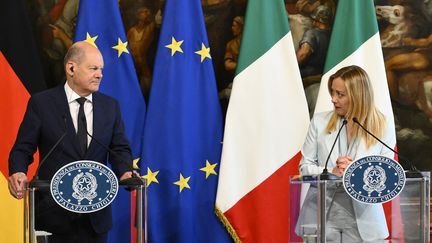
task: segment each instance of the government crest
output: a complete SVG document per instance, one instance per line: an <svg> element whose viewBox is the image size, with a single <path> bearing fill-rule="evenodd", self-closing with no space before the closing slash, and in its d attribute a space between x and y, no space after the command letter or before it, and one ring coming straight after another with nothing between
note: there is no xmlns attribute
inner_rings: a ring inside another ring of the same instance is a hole
<svg viewBox="0 0 432 243"><path fill-rule="evenodd" d="M343 184L346 191L351 197L359 202L372 204L388 202L397 196L402 190L405 184L405 174L401 165L397 162L389 158L382 156L368 156L357 160L350 164L346 169L343 178Z"/></svg>
<svg viewBox="0 0 432 243"><path fill-rule="evenodd" d="M115 175L110 168L98 162L86 160L82 160L71 163L64 166L57 171L52 179L50 187L52 196L58 205L70 211L78 213L91 213L102 209L109 205L113 201L117 194L118 190L118 181Z"/></svg>

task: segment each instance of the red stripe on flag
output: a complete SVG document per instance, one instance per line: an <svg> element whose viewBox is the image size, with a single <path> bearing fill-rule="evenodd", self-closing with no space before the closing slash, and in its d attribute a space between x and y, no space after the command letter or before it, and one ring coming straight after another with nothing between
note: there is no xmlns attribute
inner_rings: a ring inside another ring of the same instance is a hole
<svg viewBox="0 0 432 243"><path fill-rule="evenodd" d="M390 233L388 239L394 240L398 240L398 242L403 243L404 241L404 235L402 218L400 204L400 196L395 197L392 201L384 203L383 206L386 217L386 220L388 228Z"/></svg>
<svg viewBox="0 0 432 243"><path fill-rule="evenodd" d="M388 239L397 240L398 240L402 243L404 242L404 234L402 218L400 204L400 196L395 197L392 201L384 203L383 205L384 213L385 211L386 220L389 232L390 233ZM394 156L394 160L398 161L398 156L395 152ZM393 150L398 151L397 144Z"/></svg>
<svg viewBox="0 0 432 243"><path fill-rule="evenodd" d="M289 204L291 199L289 189L289 175L298 175L298 167L301 157L301 153L299 152L273 174L265 180L241 199L231 208L227 211L224 214L234 228L237 234L244 243L249 242L288 242L289 226L289 221L290 217L289 212Z"/></svg>
<svg viewBox="0 0 432 243"><path fill-rule="evenodd" d="M25 111L27 102L30 96L26 89L0 50L0 89L2 93L0 96L0 112L2 119L0 119L0 133L2 138L0 140L0 162L0 172L8 179L8 169L7 169L9 153L14 143L17 132Z"/></svg>
<svg viewBox="0 0 432 243"><path fill-rule="evenodd" d="M137 228L135 227L136 209L136 191L135 189L132 193L131 191L131 209L130 213L131 217L130 216L131 220L130 224L131 228L131 243L137 242Z"/></svg>

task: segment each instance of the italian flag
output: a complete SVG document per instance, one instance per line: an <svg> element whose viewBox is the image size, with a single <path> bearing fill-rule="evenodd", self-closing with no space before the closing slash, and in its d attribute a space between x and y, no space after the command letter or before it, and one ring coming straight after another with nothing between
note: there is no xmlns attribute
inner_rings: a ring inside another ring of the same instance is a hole
<svg viewBox="0 0 432 243"><path fill-rule="evenodd" d="M383 56L373 0L344 0L338 2L332 33L329 45L327 57L315 109L315 113L334 109L333 108L330 95L327 88L328 78L343 66L356 65L361 67L368 73L373 87L375 104L378 108L386 117L386 119L391 119L394 131L394 119L388 87ZM399 238L402 234L400 220L400 213L398 210L398 197L391 202L384 204L389 230L392 239ZM391 211L391 203L393 203L393 214ZM389 144L392 148L397 144Z"/></svg>
<svg viewBox="0 0 432 243"><path fill-rule="evenodd" d="M288 242L289 222L289 175L298 175L298 164L301 158L300 150L305 138L309 123L308 109L296 58L290 29L283 0L264 1L260 0L249 0L246 12L246 17L239 57L227 114L216 203L216 212L230 232L236 242Z"/></svg>
<svg viewBox="0 0 432 243"><path fill-rule="evenodd" d="M354 65L362 67L368 74L372 83L375 97L375 104L386 117L388 119L394 120L388 87L382 50L374 6L372 0L345 0L339 2L337 8L331 37L329 45L328 52L316 105L315 112L327 111L333 109L330 95L327 88L328 78L339 69L345 66ZM389 146L395 146L395 144Z"/></svg>

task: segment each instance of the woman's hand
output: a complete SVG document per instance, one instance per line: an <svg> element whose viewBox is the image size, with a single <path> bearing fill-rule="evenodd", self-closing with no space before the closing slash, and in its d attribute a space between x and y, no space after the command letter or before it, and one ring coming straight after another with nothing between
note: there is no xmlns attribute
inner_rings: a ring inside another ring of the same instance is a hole
<svg viewBox="0 0 432 243"><path fill-rule="evenodd" d="M333 168L332 173L340 177L342 177L345 170L353 161L351 156L342 156L338 158L336 162L336 167Z"/></svg>

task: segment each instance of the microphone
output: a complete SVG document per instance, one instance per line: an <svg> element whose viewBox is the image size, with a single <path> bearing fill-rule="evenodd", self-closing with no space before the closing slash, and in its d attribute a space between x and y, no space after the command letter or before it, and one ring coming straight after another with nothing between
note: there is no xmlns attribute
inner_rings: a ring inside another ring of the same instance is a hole
<svg viewBox="0 0 432 243"><path fill-rule="evenodd" d="M328 168L328 163L333 150L338 139L340 135L340 133L343 127L347 124L347 120L345 118L340 128L339 129L333 144L330 150L327 158L325 164L325 168L324 168L322 173L319 175L319 179L322 180L333 180L340 179L339 177L329 172L328 171L327 166Z"/></svg>
<svg viewBox="0 0 432 243"><path fill-rule="evenodd" d="M42 166L49 157L58 146L67 134L67 127L66 123L67 123L65 114L62 115L62 116L64 124L64 132L59 138L56 142L48 152L40 161L37 168L33 178L30 182L29 185L31 187L49 187L49 181L43 180L39 180L39 171Z"/></svg>
<svg viewBox="0 0 432 243"><path fill-rule="evenodd" d="M122 186L126 186L125 190L129 191L131 191L134 189L138 189L141 187L146 186L146 181L139 177L134 173L134 169L131 165L130 167L130 171L132 172L131 178L124 179L120 181L119 180L119 185ZM87 126L84 126L87 135L98 144L108 151L109 151L110 154L119 158L121 158L121 156L116 152L90 134L87 129ZM141 216L136 215L138 214L138 210L136 210L135 213L135 217L136 219ZM138 204L138 195L137 197L137 206ZM84 121L84 117L82 117L83 123ZM137 194L138 194L138 190L137 190Z"/></svg>
<svg viewBox="0 0 432 243"><path fill-rule="evenodd" d="M119 180L119 185L124 185L130 187L142 185L144 185L144 180L143 180L134 173L134 169L131 165L130 167L130 171L132 172L132 177L130 178L124 179L120 181ZM100 141L93 136L89 133L86 126L84 126L87 135L98 144L108 151L110 154L119 158L121 158L121 156L116 152Z"/></svg>
<svg viewBox="0 0 432 243"><path fill-rule="evenodd" d="M409 170L405 172L407 178L422 178L423 176L419 170L408 160L381 140L369 131L361 124L360 123L356 117L353 117L352 119L354 123L355 123L363 129L363 130L374 138L387 148L396 154L406 162L409 164L410 168Z"/></svg>

